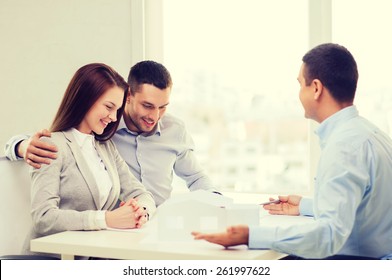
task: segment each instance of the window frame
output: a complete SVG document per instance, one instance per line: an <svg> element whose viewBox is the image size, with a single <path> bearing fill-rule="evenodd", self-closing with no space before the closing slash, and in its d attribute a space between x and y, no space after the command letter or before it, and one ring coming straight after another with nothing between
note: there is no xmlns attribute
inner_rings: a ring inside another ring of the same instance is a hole
<svg viewBox="0 0 392 280"><path fill-rule="evenodd" d="M132 17L131 18L131 37L132 65L139 61L149 59L164 63L163 50L163 0L131 0ZM308 43L309 49L319 44L332 41L332 0L308 0L308 17L309 21L308 30ZM309 196L313 194L314 186L314 179L316 172L318 160L320 153L317 136L313 133L318 124L309 119L308 132L308 146L309 168L309 179L308 177L309 186L306 193L300 193L303 195Z"/></svg>

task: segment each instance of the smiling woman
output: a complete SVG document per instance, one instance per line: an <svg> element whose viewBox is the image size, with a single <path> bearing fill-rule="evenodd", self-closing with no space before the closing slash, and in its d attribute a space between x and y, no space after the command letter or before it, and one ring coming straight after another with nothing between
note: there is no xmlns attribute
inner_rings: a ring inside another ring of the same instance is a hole
<svg viewBox="0 0 392 280"><path fill-rule="evenodd" d="M70 230L97 230L109 228L140 228L154 212L156 207L152 196L132 174L110 139L116 131L123 112L126 98L129 97L129 86L119 74L109 66L99 63L93 63L81 67L74 75L67 89L51 127L52 136L40 138L44 143L57 146L58 151L56 157L47 165L32 169L31 175L32 181L32 190L31 201L33 225L24 245L25 254L32 254L29 250L31 239L59 232ZM115 208L119 199L123 201L120 208Z"/></svg>
<svg viewBox="0 0 392 280"><path fill-rule="evenodd" d="M80 68L73 77L65 93L50 130L53 132L64 131L74 127L81 128L81 132L90 134L92 131L98 140L107 140L113 136L119 124L117 120L121 118L124 108L125 100L129 92L127 83L115 72L109 67L103 64L90 64ZM100 126L97 130L96 121L103 122Z"/></svg>

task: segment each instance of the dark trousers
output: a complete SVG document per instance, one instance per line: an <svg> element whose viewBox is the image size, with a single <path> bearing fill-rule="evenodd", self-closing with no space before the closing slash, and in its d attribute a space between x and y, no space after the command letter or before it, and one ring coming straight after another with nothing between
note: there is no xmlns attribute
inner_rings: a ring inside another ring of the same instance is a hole
<svg viewBox="0 0 392 280"><path fill-rule="evenodd" d="M342 255L336 255L330 256L326 258L320 259L309 259L303 258L296 256L292 255L290 255L280 259L283 260L380 260L375 258L369 257L360 256Z"/></svg>

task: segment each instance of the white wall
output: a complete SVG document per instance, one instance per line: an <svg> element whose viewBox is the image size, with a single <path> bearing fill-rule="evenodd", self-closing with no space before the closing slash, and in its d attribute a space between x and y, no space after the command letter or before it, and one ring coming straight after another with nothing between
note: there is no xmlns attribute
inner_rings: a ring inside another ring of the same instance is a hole
<svg viewBox="0 0 392 280"><path fill-rule="evenodd" d="M0 0L0 105L0 155L4 155L3 148L7 139L16 134L34 132L43 128L48 128L57 109L67 85L75 71L83 65L93 62L102 62L114 67L126 80L131 63L131 0L68 0L64 1L42 0Z"/></svg>
<svg viewBox="0 0 392 280"><path fill-rule="evenodd" d="M31 226L30 203L30 178L28 170L28 165L21 161L11 162L4 157L0 157L0 184L1 188L0 205L0 256L7 255L20 254L25 240Z"/></svg>

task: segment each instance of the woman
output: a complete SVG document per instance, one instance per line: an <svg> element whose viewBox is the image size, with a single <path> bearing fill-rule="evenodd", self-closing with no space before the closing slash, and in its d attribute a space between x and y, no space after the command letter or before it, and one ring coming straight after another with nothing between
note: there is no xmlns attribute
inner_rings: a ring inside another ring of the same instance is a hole
<svg viewBox="0 0 392 280"><path fill-rule="evenodd" d="M152 196L132 174L110 139L116 131L123 111L126 98L129 93L129 86L120 75L107 65L96 63L83 66L76 72L67 89L50 129L52 133L51 138L42 138L47 142L54 144L58 147L58 157L48 165L42 165L40 169L31 169L32 185L31 201L33 226L30 234L27 238L24 248L25 253L32 254L29 250L30 239L69 230L97 230L109 228L140 228L155 211L155 203ZM120 198L122 206L115 209L115 206Z"/></svg>

